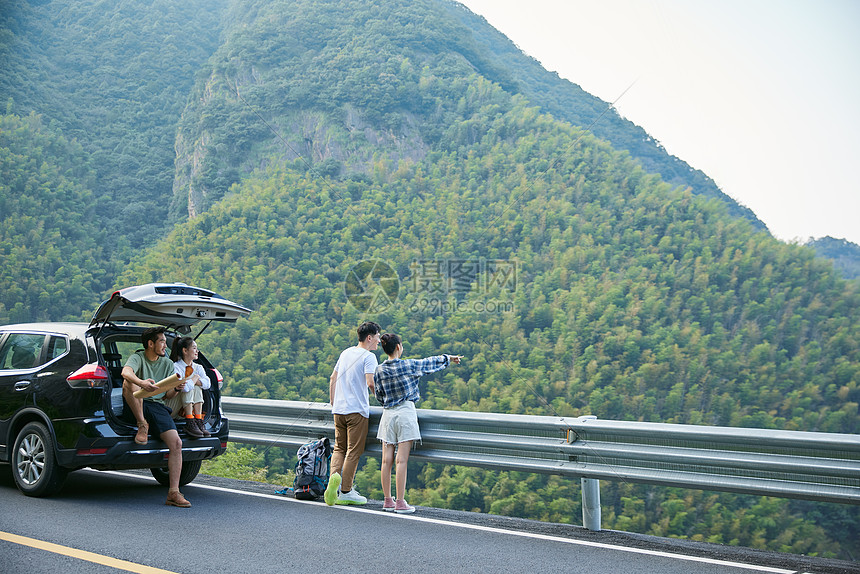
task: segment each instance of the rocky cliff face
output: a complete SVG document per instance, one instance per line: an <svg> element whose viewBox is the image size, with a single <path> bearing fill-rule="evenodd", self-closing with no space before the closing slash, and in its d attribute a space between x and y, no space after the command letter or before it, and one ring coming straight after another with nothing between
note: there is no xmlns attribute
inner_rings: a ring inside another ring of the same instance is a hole
<svg viewBox="0 0 860 574"><path fill-rule="evenodd" d="M387 129L373 126L356 107L347 106L338 114L309 110L297 110L274 118L264 109L251 109L257 124L255 131L262 136L245 150L218 141L217 131L201 125L196 129L180 129L177 134L175 172L173 187L173 216L193 218L203 212L244 176L273 163L292 165L301 170L316 170L318 175L341 176L370 175L377 160L396 166L402 161L418 162L426 156L430 148L422 136L419 125L420 119L413 114L404 111L398 129ZM199 102L204 117L208 109L224 105L209 87ZM233 99L232 105L249 107L253 105Z"/></svg>

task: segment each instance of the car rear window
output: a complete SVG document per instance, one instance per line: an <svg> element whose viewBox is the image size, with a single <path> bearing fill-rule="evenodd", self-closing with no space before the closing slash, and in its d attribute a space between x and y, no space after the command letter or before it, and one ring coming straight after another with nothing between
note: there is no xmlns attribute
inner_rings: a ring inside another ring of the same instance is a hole
<svg viewBox="0 0 860 574"><path fill-rule="evenodd" d="M69 350L69 342L67 338L62 336L52 335L49 340L48 351L46 361L49 362L66 354Z"/></svg>

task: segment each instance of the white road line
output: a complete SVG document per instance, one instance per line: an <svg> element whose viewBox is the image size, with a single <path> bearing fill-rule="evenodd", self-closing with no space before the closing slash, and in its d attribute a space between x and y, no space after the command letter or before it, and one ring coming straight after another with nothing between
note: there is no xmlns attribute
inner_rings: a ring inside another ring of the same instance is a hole
<svg viewBox="0 0 860 574"><path fill-rule="evenodd" d="M516 531L493 527L453 522L418 516L383 512L358 506L336 506L329 507L336 510L372 513L381 517L417 521L467 529L490 532L506 535L564 543L667 558L732 567L776 574L804 574L797 571L771 567L685 555L667 552L627 547L597 542L579 540L541 534ZM320 502L299 500L282 495L249 492L222 487L200 484L188 485L197 488L268 499L282 502L314 505L320 507ZM147 477L115 471L98 471L128 477L149 480Z"/></svg>

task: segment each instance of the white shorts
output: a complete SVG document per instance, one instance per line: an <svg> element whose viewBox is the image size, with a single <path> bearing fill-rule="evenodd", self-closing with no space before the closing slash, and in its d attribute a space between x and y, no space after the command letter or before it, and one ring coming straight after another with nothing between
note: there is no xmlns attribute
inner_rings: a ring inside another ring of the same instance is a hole
<svg viewBox="0 0 860 574"><path fill-rule="evenodd" d="M407 401L393 407L384 408L380 421L377 436L383 443L394 444L421 439L415 404L411 401Z"/></svg>

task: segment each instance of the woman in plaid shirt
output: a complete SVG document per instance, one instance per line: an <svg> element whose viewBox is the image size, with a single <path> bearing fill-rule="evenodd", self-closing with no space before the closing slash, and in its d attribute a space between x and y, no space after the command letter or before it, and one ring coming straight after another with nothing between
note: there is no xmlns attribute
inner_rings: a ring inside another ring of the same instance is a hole
<svg viewBox="0 0 860 574"><path fill-rule="evenodd" d="M414 402L420 399L419 384L420 377L446 368L452 362L459 365L462 357L455 355L441 355L420 359L400 359L403 349L401 338L397 334L388 333L382 336L381 343L388 359L377 367L374 377L374 390L376 398L384 406L377 437L383 444L383 453L381 469L381 485L385 497L383 510L410 514L416 510L404 500L408 460L413 441L421 439ZM391 498L391 472L395 456L396 446L396 500Z"/></svg>

